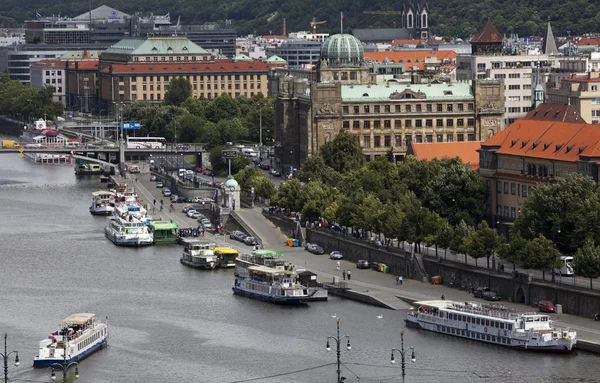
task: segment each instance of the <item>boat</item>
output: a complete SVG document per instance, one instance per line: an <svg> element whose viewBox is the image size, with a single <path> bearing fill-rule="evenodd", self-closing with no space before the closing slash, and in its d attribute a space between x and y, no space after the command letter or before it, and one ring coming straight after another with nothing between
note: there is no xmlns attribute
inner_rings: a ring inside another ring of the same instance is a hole
<svg viewBox="0 0 600 383"><path fill-rule="evenodd" d="M176 244L179 242L178 229L178 225L171 221L157 221L151 220L148 222L144 222L150 229L153 235L155 245L156 244Z"/></svg>
<svg viewBox="0 0 600 383"><path fill-rule="evenodd" d="M34 356L33 367L50 367L54 364L68 364L74 362L79 362L94 352L107 345L108 335L108 331L107 324L97 319L95 314L89 313L76 313L60 321L58 331L54 332L45 339L39 342L39 348L38 355Z"/></svg>
<svg viewBox="0 0 600 383"><path fill-rule="evenodd" d="M90 163L83 163L79 162L81 160L76 160L79 161L76 163L75 170L75 174L78 175L98 175L102 174L103 170L101 166L102 165Z"/></svg>
<svg viewBox="0 0 600 383"><path fill-rule="evenodd" d="M182 243L184 248L180 262L185 265L194 268L209 270L215 269L218 265L218 259L213 250L215 244L209 241L192 239L182 239Z"/></svg>
<svg viewBox="0 0 600 383"><path fill-rule="evenodd" d="M249 254L241 254L237 257L235 267L235 275L241 278L249 278L249 267L254 266L262 266L282 270L287 270L292 268L292 265L287 262L283 259L283 253L274 251L260 249L262 250L255 250Z"/></svg>
<svg viewBox="0 0 600 383"><path fill-rule="evenodd" d="M115 213L125 218L129 216L133 216L135 218L139 220L144 220L148 211L140 204L136 201L131 201L129 202L119 202L115 203Z"/></svg>
<svg viewBox="0 0 600 383"><path fill-rule="evenodd" d="M152 234L144 223L144 222L130 215L126 218L116 215L110 219L108 224L105 227L105 235L115 244L121 246L142 246L151 245L154 243Z"/></svg>
<svg viewBox="0 0 600 383"><path fill-rule="evenodd" d="M262 300L267 302L285 305L298 305L305 304L308 300L308 289L296 281L296 274L292 271L279 269L263 266L251 266L247 268L248 274L248 278L236 278L232 288L234 293L240 295L255 299Z"/></svg>
<svg viewBox="0 0 600 383"><path fill-rule="evenodd" d="M442 300L413 302L414 309L407 314L406 325L430 331L522 350L565 353L572 351L577 341L577 333L567 328L560 328L553 326L549 316L541 313L520 313L498 304L483 304L472 302L458 302Z"/></svg>
<svg viewBox="0 0 600 383"><path fill-rule="evenodd" d="M115 208L114 205L114 201L115 193L110 191L97 191L92 193L93 198L92 203L89 209L91 214L96 215L109 215L113 214Z"/></svg>
<svg viewBox="0 0 600 383"><path fill-rule="evenodd" d="M218 257L219 267L224 268L234 268L236 265L236 259L239 255L238 251L232 248L228 247L217 247L213 249L216 256Z"/></svg>

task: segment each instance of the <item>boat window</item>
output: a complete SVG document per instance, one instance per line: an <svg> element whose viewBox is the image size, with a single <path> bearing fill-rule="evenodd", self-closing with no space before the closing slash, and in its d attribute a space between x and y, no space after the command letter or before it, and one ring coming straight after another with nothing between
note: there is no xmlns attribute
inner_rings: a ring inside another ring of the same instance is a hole
<svg viewBox="0 0 600 383"><path fill-rule="evenodd" d="M476 324L478 325L482 324L479 322L481 321L479 317L477 318L476 319Z"/></svg>
<svg viewBox="0 0 600 383"><path fill-rule="evenodd" d="M494 336L492 336L492 341L495 342L496 342L496 337Z"/></svg>
<svg viewBox="0 0 600 383"><path fill-rule="evenodd" d="M533 322L533 318L529 317L527 317L526 320L526 322Z"/></svg>
<svg viewBox="0 0 600 383"><path fill-rule="evenodd" d="M490 341L491 339L491 337L488 333L487 338L487 340Z"/></svg>
<svg viewBox="0 0 600 383"><path fill-rule="evenodd" d="M495 322L495 326L493 327L497 328L500 328L500 323L499 322Z"/></svg>
<svg viewBox="0 0 600 383"><path fill-rule="evenodd" d="M512 331L513 325L512 324L508 324L507 326L509 331Z"/></svg>
<svg viewBox="0 0 600 383"><path fill-rule="evenodd" d="M500 329L504 329L504 322L500 322Z"/></svg>
<svg viewBox="0 0 600 383"><path fill-rule="evenodd" d="M485 325L489 327L489 320L486 319L485 321Z"/></svg>
<svg viewBox="0 0 600 383"><path fill-rule="evenodd" d="M480 335L478 332L476 335L477 340L478 339L480 339Z"/></svg>
<svg viewBox="0 0 600 383"><path fill-rule="evenodd" d="M468 317L467 315L466 319L467 323L471 323L471 317Z"/></svg>
<svg viewBox="0 0 600 383"><path fill-rule="evenodd" d="M442 318L444 317L444 313L443 312L439 312L439 317Z"/></svg>
<svg viewBox="0 0 600 383"><path fill-rule="evenodd" d="M535 319L535 322L539 322L540 320L539 316L538 318L537 316Z"/></svg>

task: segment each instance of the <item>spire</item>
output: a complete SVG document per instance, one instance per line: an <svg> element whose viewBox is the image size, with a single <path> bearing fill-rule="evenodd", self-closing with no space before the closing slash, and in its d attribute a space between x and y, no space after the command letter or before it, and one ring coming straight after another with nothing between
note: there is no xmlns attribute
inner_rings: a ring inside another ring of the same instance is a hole
<svg viewBox="0 0 600 383"><path fill-rule="evenodd" d="M539 59L536 64L536 74L534 87L533 94L533 102L532 109L536 109L539 105L544 103L545 99L545 92L542 84L541 75L541 64Z"/></svg>
<svg viewBox="0 0 600 383"><path fill-rule="evenodd" d="M556 43L550 23L549 16L548 18L548 23L547 32L545 38L544 37L543 53L549 55L558 55L558 49Z"/></svg>

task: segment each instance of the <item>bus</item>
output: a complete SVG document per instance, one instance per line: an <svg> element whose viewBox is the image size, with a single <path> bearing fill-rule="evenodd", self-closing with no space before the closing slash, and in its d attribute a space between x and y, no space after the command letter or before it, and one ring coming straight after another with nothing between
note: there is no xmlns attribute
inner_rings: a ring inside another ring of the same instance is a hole
<svg viewBox="0 0 600 383"><path fill-rule="evenodd" d="M228 268L235 267L235 261L239 254L238 251L232 248L217 247L213 249L213 250L219 261L219 266L224 268Z"/></svg>
<svg viewBox="0 0 600 383"><path fill-rule="evenodd" d="M163 137L127 137L127 148L132 149L165 149L166 145L166 139Z"/></svg>
<svg viewBox="0 0 600 383"><path fill-rule="evenodd" d="M558 274L562 276L574 276L574 272L572 264L573 260L573 256L561 256L560 259L560 263L561 267L553 270L554 274Z"/></svg>

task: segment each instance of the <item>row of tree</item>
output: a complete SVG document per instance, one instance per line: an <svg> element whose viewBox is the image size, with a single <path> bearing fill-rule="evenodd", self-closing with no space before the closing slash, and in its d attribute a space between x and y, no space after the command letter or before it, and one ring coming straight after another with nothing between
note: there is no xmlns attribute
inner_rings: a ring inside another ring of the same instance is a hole
<svg viewBox="0 0 600 383"><path fill-rule="evenodd" d="M32 121L45 115L48 119L52 120L57 116L62 116L64 109L62 103L53 101L54 86L45 86L39 90L28 85L23 84L17 80L10 80L6 73L0 74L0 115L7 115L11 117L26 121Z"/></svg>
<svg viewBox="0 0 600 383"><path fill-rule="evenodd" d="M131 104L124 110L123 119L129 121L140 121L142 125L142 134L164 137L171 142L200 143L205 144L207 148L211 148L223 145L227 142L245 141L258 142L261 138L261 125L262 127L262 143L272 143L274 136L274 97L266 98L261 93L250 98L240 97L234 99L225 92L213 100L201 98L195 98L191 96L191 83L185 78L176 78L171 80L163 104L153 104L147 101L138 101Z"/></svg>

